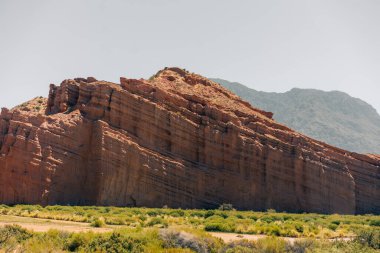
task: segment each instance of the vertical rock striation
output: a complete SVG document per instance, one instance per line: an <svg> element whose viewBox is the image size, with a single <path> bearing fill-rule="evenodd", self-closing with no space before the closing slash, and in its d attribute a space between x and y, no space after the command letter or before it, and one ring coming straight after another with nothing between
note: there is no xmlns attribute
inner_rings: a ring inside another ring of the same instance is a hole
<svg viewBox="0 0 380 253"><path fill-rule="evenodd" d="M0 116L0 202L8 204L20 203L133 206L199 208L214 208L223 203L230 203L239 209L265 210L271 208L281 211L295 212L299 211L329 213L380 213L380 157L376 155L364 155L338 149L300 134L274 121L271 113L257 109L214 82L202 77L177 68L169 68L158 72L150 81L121 78L120 84L98 81L94 78L66 80L59 86L51 85L45 112L16 108L12 110L3 109Z"/></svg>

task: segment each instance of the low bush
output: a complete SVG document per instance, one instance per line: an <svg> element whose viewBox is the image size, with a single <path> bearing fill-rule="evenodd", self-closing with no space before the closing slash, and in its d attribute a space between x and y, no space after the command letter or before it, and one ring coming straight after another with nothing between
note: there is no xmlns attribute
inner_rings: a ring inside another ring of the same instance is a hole
<svg viewBox="0 0 380 253"><path fill-rule="evenodd" d="M91 226L94 227L99 227L97 228L103 227L105 226L105 222L104 218L100 217L97 217L92 221Z"/></svg>
<svg viewBox="0 0 380 253"><path fill-rule="evenodd" d="M236 226L235 228L235 224L227 223L229 222L217 221L210 221L205 224L205 229L206 231L223 232L235 232Z"/></svg>
<svg viewBox="0 0 380 253"><path fill-rule="evenodd" d="M248 217L254 221L257 221L258 219L259 218L255 215L251 215L253 216Z"/></svg>
<svg viewBox="0 0 380 253"><path fill-rule="evenodd" d="M313 246L315 243L315 241L310 239L303 239L301 240L297 240L292 244L293 243L288 243L285 248L286 252L293 253L304 253L309 252L309 251Z"/></svg>
<svg viewBox="0 0 380 253"><path fill-rule="evenodd" d="M341 222L339 220L335 220L330 223L335 224L338 226L339 226Z"/></svg>
<svg viewBox="0 0 380 253"><path fill-rule="evenodd" d="M264 216L259 219L262 221L268 223L272 223L277 220L276 217L272 216Z"/></svg>
<svg viewBox="0 0 380 253"><path fill-rule="evenodd" d="M215 215L215 211L211 210L208 210L205 214L204 216L206 219L210 217Z"/></svg>
<svg viewBox="0 0 380 253"><path fill-rule="evenodd" d="M128 252L144 252L144 245L146 245L146 240L143 240L134 238L120 234L120 233L115 232L108 236L96 236L89 242L87 244L81 245L81 249L85 252L105 252L109 253Z"/></svg>
<svg viewBox="0 0 380 253"><path fill-rule="evenodd" d="M196 252L204 252L204 253L208 252L208 246L206 242L201 240L193 235L185 232L179 232L167 230L163 230L161 231L160 232L160 237L163 242L163 247L166 248L187 248L192 250Z"/></svg>
<svg viewBox="0 0 380 253"><path fill-rule="evenodd" d="M281 230L280 227L276 226L276 225L269 227L269 229L268 229L266 234L268 235L277 236L283 235Z"/></svg>
<svg viewBox="0 0 380 253"><path fill-rule="evenodd" d="M168 227L168 222L162 218L160 217L153 217L152 219L148 221L147 226L152 227L150 226L160 225L162 227Z"/></svg>
<svg viewBox="0 0 380 253"><path fill-rule="evenodd" d="M379 227L380 225L380 219L378 220L371 220L369 224L371 226L375 226Z"/></svg>
<svg viewBox="0 0 380 253"><path fill-rule="evenodd" d="M148 215L152 217L158 216L160 214L155 210L150 210L147 212L147 216Z"/></svg>
<svg viewBox="0 0 380 253"><path fill-rule="evenodd" d="M14 240L19 243L26 240L32 236L28 231L21 227L17 225L6 225L5 227L1 228L0 229L0 244L5 244L8 242L13 239Z"/></svg>
<svg viewBox="0 0 380 253"><path fill-rule="evenodd" d="M295 223L294 226L297 232L302 233L303 233L304 229L303 225L299 223Z"/></svg>
<svg viewBox="0 0 380 253"><path fill-rule="evenodd" d="M286 245L287 245L285 241L281 239L279 239L275 237L266 237L268 238L264 238L257 241L255 245L256 245L257 252L279 253L283 253L286 252Z"/></svg>
<svg viewBox="0 0 380 253"><path fill-rule="evenodd" d="M363 230L359 232L357 236L355 241L363 245L376 249L380 249L380 230L378 229L366 229L368 230Z"/></svg>
<svg viewBox="0 0 380 253"><path fill-rule="evenodd" d="M194 211L190 213L190 216L193 217L198 217L202 218L205 217L205 212L199 211Z"/></svg>
<svg viewBox="0 0 380 253"><path fill-rule="evenodd" d="M224 253L250 253L255 252L256 248L257 250L255 242L246 240L239 240L230 243L225 246L222 251Z"/></svg>
<svg viewBox="0 0 380 253"><path fill-rule="evenodd" d="M175 217L182 217L186 214L185 213L183 210L179 209L178 210L174 210L169 213L170 216Z"/></svg>
<svg viewBox="0 0 380 253"><path fill-rule="evenodd" d="M329 226L328 224L328 228L333 231L335 231L338 227L338 225L333 223L332 222Z"/></svg>
<svg viewBox="0 0 380 253"><path fill-rule="evenodd" d="M111 225L126 225L126 223L125 219L122 218L122 217L119 217L115 218L107 218L105 222L106 224Z"/></svg>

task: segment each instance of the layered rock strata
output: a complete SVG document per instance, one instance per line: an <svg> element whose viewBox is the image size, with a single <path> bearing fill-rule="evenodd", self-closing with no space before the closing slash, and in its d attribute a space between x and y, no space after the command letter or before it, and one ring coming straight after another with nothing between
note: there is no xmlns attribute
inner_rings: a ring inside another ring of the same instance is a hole
<svg viewBox="0 0 380 253"><path fill-rule="evenodd" d="M165 206L187 208L216 208L222 203L229 203L239 209L265 210L271 208L281 211L297 212L344 213L380 213L380 157L376 155L364 155L342 150L304 136L272 120L272 114L255 108L219 85L201 76L176 68L168 68L159 72L149 80L121 78L120 84L81 78L63 81L60 86L51 85L48 100L40 101L45 110L36 109L35 102L10 110L3 108L0 117L0 202L7 204L25 203L46 205L51 204L134 206L161 207Z"/></svg>

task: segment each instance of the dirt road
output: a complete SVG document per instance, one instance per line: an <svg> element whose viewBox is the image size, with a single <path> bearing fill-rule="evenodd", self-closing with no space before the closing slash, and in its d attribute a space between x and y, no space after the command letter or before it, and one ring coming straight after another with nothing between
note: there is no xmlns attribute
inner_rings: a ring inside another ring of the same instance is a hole
<svg viewBox="0 0 380 253"><path fill-rule="evenodd" d="M222 239L223 241L227 243L239 240L245 239L255 241L268 237L269 236L264 235L260 235L244 234L228 233L214 232L210 232L211 235L218 238ZM288 242L293 243L297 240L299 240L299 238L285 237L278 237Z"/></svg>
<svg viewBox="0 0 380 253"><path fill-rule="evenodd" d="M12 224L18 225L26 229L35 231L36 232L46 232L53 229L65 231L70 232L86 232L91 231L99 233L108 232L113 231L113 228L106 227L100 228L91 227L89 223L76 222L55 220L35 218L23 217L3 215L0 215L0 227L8 225L14 225Z"/></svg>
<svg viewBox="0 0 380 253"><path fill-rule="evenodd" d="M244 239L255 241L259 240L260 239L268 237L267 235L262 235L242 234L232 233L212 232L208 232L213 236L222 239L223 241L227 243L239 240ZM284 237L276 237L282 239L292 244L298 240L304 240L308 238L304 238ZM353 237L343 237L341 238L335 238L327 239L330 241L350 241L354 239Z"/></svg>

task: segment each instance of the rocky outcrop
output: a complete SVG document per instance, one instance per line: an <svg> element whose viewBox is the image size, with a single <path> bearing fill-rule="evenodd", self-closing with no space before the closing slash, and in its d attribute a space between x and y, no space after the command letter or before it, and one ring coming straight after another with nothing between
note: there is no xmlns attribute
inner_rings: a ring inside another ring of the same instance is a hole
<svg viewBox="0 0 380 253"><path fill-rule="evenodd" d="M362 155L338 149L300 134L274 121L271 113L257 109L214 82L202 77L177 68L169 68L158 72L151 80L121 79L120 84L81 78L63 81L60 86L51 85L48 101L42 103L45 110L2 109L0 120L0 202L8 204L23 203L44 204L100 205L161 207L165 205L184 208L214 208L223 203L230 203L238 209L265 210L271 208L281 211L335 213L380 213L380 157L376 155Z"/></svg>

